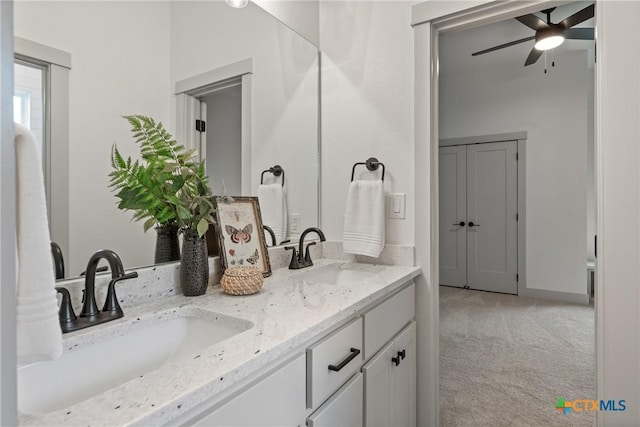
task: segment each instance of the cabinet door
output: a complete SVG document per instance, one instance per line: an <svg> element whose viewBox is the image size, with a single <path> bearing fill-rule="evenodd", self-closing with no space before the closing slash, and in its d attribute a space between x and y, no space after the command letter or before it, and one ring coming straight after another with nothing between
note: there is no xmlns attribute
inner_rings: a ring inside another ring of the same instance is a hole
<svg viewBox="0 0 640 427"><path fill-rule="evenodd" d="M416 427L416 325L414 321L394 340L393 347L396 353L391 356L399 359L399 365L391 364L390 387L390 422L389 426Z"/></svg>
<svg viewBox="0 0 640 427"><path fill-rule="evenodd" d="M221 407L208 415L195 422L192 421L186 424L197 426L236 427L279 426L277 427L296 426L304 419L306 410L305 387L306 366L304 354L296 358Z"/></svg>
<svg viewBox="0 0 640 427"><path fill-rule="evenodd" d="M365 421L365 426L370 427L386 427L390 426L391 406L391 382L392 354L395 350L393 341L386 346L369 362L363 367L365 387L365 403L364 407Z"/></svg>
<svg viewBox="0 0 640 427"><path fill-rule="evenodd" d="M363 427L363 375L359 372L348 382L333 395L330 399L308 418L308 427Z"/></svg>

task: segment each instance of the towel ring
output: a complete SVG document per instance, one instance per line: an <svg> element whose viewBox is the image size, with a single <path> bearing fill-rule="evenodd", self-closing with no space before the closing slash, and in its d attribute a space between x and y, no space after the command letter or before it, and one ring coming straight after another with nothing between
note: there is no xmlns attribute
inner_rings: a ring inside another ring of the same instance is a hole
<svg viewBox="0 0 640 427"><path fill-rule="evenodd" d="M354 164L352 168L351 181L353 181L355 173L356 166L361 165L365 165L368 170L373 172L377 170L379 166L382 166L382 171L381 180L384 181L385 167L384 163L378 161L378 159L374 157L370 157L364 162L358 162Z"/></svg>
<svg viewBox="0 0 640 427"><path fill-rule="evenodd" d="M261 173L261 177L260 184L263 184L264 180L264 174L268 172L273 174L276 178L282 175L282 186L284 186L285 178L285 173L283 169L280 165L276 165L264 171Z"/></svg>

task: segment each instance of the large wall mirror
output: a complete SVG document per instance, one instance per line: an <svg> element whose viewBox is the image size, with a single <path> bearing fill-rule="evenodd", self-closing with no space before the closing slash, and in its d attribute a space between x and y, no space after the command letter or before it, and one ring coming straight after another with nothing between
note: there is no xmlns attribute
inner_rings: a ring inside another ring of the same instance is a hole
<svg viewBox="0 0 640 427"><path fill-rule="evenodd" d="M139 156L128 123L120 116L134 114L148 115L163 123L178 138L186 137L186 130L181 128L178 83L239 63L251 64L250 70L240 74L250 76L249 85L240 85L241 90L221 89L218 100L209 100L209 113L216 111L207 128L206 145L201 148L207 161L211 187L219 194L224 183L230 195L257 195L263 171L277 164L285 170L288 215L297 215L299 230L318 225L318 184L319 172L318 109L319 73L317 48L254 3L242 9L233 9L221 1L95 1L91 2L19 1L14 4L15 36L69 53L71 58L68 86L68 153L67 165L52 163L50 175L55 176L57 166L65 167L67 199L68 230L51 230L52 238L66 241L63 249L67 277L76 276L83 271L91 254L102 248L113 249L120 255L127 269L151 265L154 257L155 231L144 233L142 224L131 222L132 213L117 210L115 197L108 187L110 151L114 142L125 155ZM213 132L212 123L219 122L218 126L230 126L235 119L226 119L224 98L229 99L230 110L241 111L240 132ZM265 183L280 182L267 173ZM51 213L53 225L57 214L54 206ZM288 237L295 239L298 232L291 230ZM208 102L196 93L190 93L198 100ZM55 187L51 192L51 200L56 200ZM49 149L56 153L55 140Z"/></svg>

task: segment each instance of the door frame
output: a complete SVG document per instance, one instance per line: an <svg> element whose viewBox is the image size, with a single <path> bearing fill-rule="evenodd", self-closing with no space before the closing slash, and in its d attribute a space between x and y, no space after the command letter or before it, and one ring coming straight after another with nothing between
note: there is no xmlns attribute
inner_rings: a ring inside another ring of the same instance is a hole
<svg viewBox="0 0 640 427"><path fill-rule="evenodd" d="M622 81L637 81L640 67L636 58L621 72L607 66L609 48L615 64L621 63L621 53L616 50L614 42L623 37L614 24L614 19L605 20L606 10L619 19L626 20L624 10L617 6L605 7L603 1L596 1L598 56L600 60L596 65L595 134L596 199L598 246L596 293L600 296L596 301L596 396L607 399L606 391L625 392L628 399L636 404L640 399L640 389L633 385L621 385L625 378L636 378L640 368L637 363L639 338L637 333L640 319L625 320L624 312L612 315L611 310L607 310L609 321L604 323L604 306L614 309L613 304L621 304L628 310L628 304L638 304L638 291L632 288L640 276L640 272L632 267L637 262L638 242L632 240L640 231L637 204L633 198L633 208L624 213L620 202L622 195L613 189L612 183L620 185L622 172L612 164L624 158L618 153L626 148L633 154L638 150L623 142L638 135L638 130L623 122L640 111L637 104L619 106L624 94L616 88L613 95L604 90L605 82ZM438 84L439 32L455 29L461 30L504 20L571 2L551 0L509 1L474 0L458 2L431 0L413 6L411 24L414 30L414 171L416 200L415 213L415 263L422 267L423 275L416 277L416 317L418 324L418 402L418 425L439 425L439 234L438 217L439 206L438 187ZM604 348L604 334L622 345L622 337L614 332L626 322L631 326L625 346L629 356L620 356ZM622 422L636 420L638 413L637 407L626 413L605 415L601 410L596 413L596 425L601 426L610 417ZM607 276L612 283L630 283L604 292L604 256L608 254L607 263L613 267ZM636 158L633 167L625 163L620 166L628 175L629 183L639 184ZM626 237L614 222L623 218L632 228ZM604 151L602 141L605 134L610 137L608 142L617 147L608 150L608 160L603 160ZM615 235L607 244L603 243L605 227ZM609 216L605 224L604 213L605 187ZM640 34L636 31L627 36L634 41L640 40ZM610 242L615 239L623 245L620 251ZM635 94L636 83L625 92ZM628 13L629 22L639 14ZM609 179L606 188L603 178L604 173ZM623 292L627 294L628 303L624 304ZM605 382L604 370L609 374ZM621 259L631 264L622 265ZM629 363L623 367L619 364L623 362Z"/></svg>
<svg viewBox="0 0 640 427"><path fill-rule="evenodd" d="M242 164L241 168L242 194L251 194L252 176L252 108L253 58L247 58L188 78L176 81L174 93L176 138L180 141L186 141L185 145L187 149L194 148L201 152L200 160L203 160L204 154L200 146L200 139L194 135L195 131L191 125L196 120L196 111L191 105L194 97L203 97L216 91L240 83L242 88L241 113L241 152Z"/></svg>

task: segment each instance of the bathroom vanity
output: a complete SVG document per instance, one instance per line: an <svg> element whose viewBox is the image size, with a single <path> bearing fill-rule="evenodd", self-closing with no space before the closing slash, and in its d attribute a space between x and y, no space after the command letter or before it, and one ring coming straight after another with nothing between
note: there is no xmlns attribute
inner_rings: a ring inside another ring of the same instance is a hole
<svg viewBox="0 0 640 427"><path fill-rule="evenodd" d="M266 279L261 293L243 297L224 295L219 286L210 287L206 296L192 298L176 295L126 308L124 317L108 324L64 335L65 354L54 368L36 375L41 384L55 384L54 396L65 393L65 379L45 378L53 370L64 371L63 361L101 345L105 346L95 354L114 351L101 362L97 355L84 362L71 363L80 378L90 378L103 370L114 369L110 379L123 374L117 359L125 360L124 366L142 362L141 371L100 388L89 388L85 396L75 397L76 403L47 406L50 402L46 395L21 406L20 425L260 425L298 426L371 425L415 425L415 291L413 280L421 271L416 267L369 265L321 258L314 267L296 271L280 269Z"/></svg>

